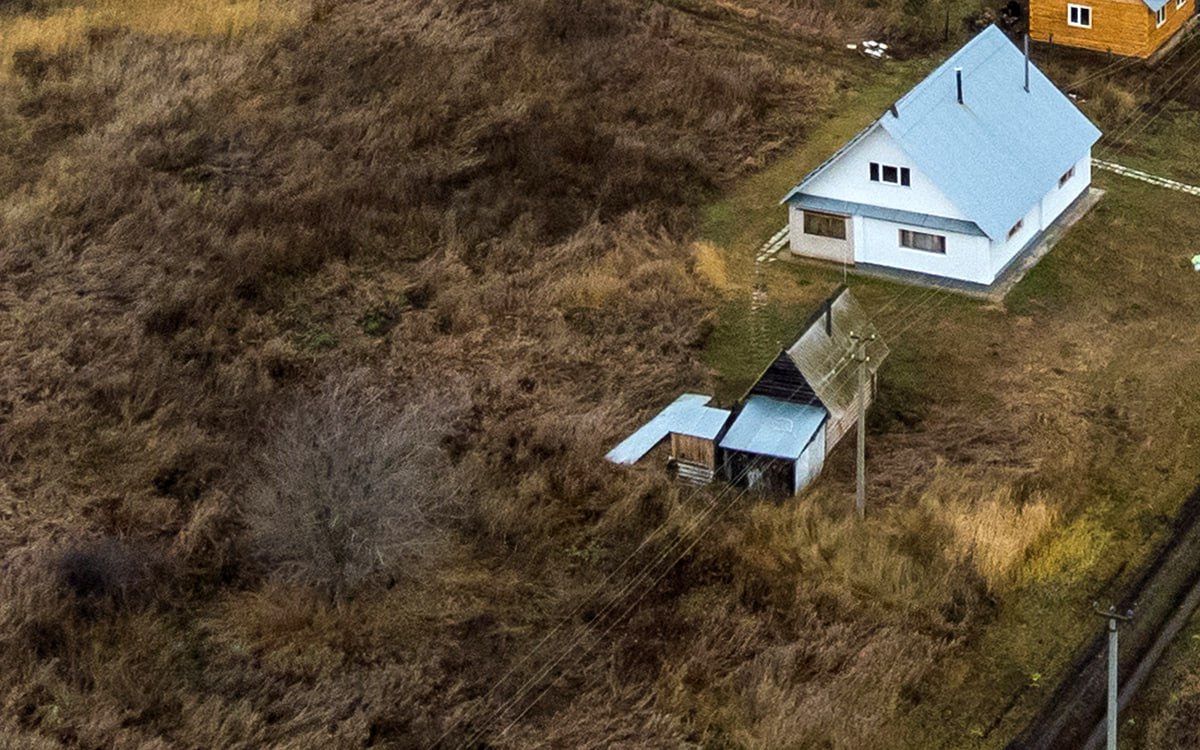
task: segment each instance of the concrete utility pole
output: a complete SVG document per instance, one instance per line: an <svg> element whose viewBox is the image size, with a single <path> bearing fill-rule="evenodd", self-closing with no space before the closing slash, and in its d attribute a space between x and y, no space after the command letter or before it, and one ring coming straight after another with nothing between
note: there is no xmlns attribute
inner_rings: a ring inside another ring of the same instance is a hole
<svg viewBox="0 0 1200 750"><path fill-rule="evenodd" d="M856 494L856 509L860 519L865 517L865 415L867 403L867 381L869 357L866 352L866 343L875 340L876 335L862 336L852 331L849 335L855 343L855 352L854 359L859 363L858 374L858 396L859 408L857 428L857 471Z"/></svg>
<svg viewBox="0 0 1200 750"><path fill-rule="evenodd" d="M1115 606L1110 606L1107 611L1101 610L1097 602L1093 602L1093 608L1096 613L1107 620L1109 637L1108 642L1108 662L1107 707L1106 721L1107 725L1107 750L1117 750L1118 706L1118 621L1132 621L1132 611L1121 614L1117 614Z"/></svg>

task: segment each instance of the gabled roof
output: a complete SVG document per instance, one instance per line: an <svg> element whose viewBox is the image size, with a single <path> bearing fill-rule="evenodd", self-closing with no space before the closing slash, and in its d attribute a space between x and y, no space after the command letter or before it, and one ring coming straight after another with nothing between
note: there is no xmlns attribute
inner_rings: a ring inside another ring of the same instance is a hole
<svg viewBox="0 0 1200 750"><path fill-rule="evenodd" d="M867 371L873 376L890 352L863 309L847 288L842 287L813 318L803 334L785 353L791 359L821 403L835 419L841 419L853 405L857 394L857 366L852 360L856 336L866 339Z"/></svg>
<svg viewBox="0 0 1200 750"><path fill-rule="evenodd" d="M683 394L644 425L610 451L605 457L610 461L621 464L633 464L652 449L669 434L674 433L711 440L716 438L724 427L731 413L727 410L707 406L713 397L697 394Z"/></svg>
<svg viewBox="0 0 1200 750"><path fill-rule="evenodd" d="M1156 13L1163 7L1166 5L1168 0L1143 0L1144 4L1152 11Z"/></svg>
<svg viewBox="0 0 1200 750"><path fill-rule="evenodd" d="M819 406L792 403L758 395L749 399L720 443L720 448L793 460L799 457L827 417L827 412Z"/></svg>
<svg viewBox="0 0 1200 750"><path fill-rule="evenodd" d="M1024 56L996 26L987 27L903 97L890 110L809 175L784 198L784 203L802 194L807 185L875 128L883 128L921 171L933 181L957 207L989 237L998 240L1057 184L1057 180L1100 138L1100 132L1036 67L1030 64L1030 92L1024 90ZM964 104L957 104L955 68L962 68Z"/></svg>

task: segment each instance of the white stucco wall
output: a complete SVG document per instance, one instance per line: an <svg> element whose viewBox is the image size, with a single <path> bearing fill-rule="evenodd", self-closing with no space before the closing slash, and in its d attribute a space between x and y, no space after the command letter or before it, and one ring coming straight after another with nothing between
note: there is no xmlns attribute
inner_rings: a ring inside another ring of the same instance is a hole
<svg viewBox="0 0 1200 750"><path fill-rule="evenodd" d="M989 284L1008 264L1043 228L1042 208L1040 203L1034 206L1022 219L1023 223L1021 230L1011 237L994 242L989 242L989 270L991 277Z"/></svg>
<svg viewBox="0 0 1200 750"><path fill-rule="evenodd" d="M991 242L985 237L952 233L872 219L864 218L855 257L860 262L884 266L978 283L987 284L992 281L989 252ZM946 237L946 253L942 254L901 247L899 240L899 229L942 235Z"/></svg>
<svg viewBox="0 0 1200 750"><path fill-rule="evenodd" d="M789 246L793 253L840 263L853 263L853 244L855 236L852 217L846 221L847 236L845 240L805 234L803 230L803 211L789 205Z"/></svg>
<svg viewBox="0 0 1200 750"><path fill-rule="evenodd" d="M884 129L877 127L803 189L805 193L830 198L957 219L967 218L928 177L924 175ZM872 162L910 168L911 172L911 186L906 187L880 182L872 182L869 177L869 165Z"/></svg>
<svg viewBox="0 0 1200 750"><path fill-rule="evenodd" d="M1091 149L1075 164L1075 176L1059 189L1056 185L1041 201L1043 223L1041 228L1044 229L1060 216L1064 210L1090 186L1091 180Z"/></svg>

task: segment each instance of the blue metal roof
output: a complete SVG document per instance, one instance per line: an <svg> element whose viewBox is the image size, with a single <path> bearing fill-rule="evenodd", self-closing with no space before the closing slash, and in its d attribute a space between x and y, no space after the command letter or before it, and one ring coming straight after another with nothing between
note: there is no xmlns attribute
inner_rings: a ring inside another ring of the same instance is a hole
<svg viewBox="0 0 1200 750"><path fill-rule="evenodd" d="M764 396L751 396L720 443L720 448L793 460L798 458L827 418L827 410L816 405L790 403Z"/></svg>
<svg viewBox="0 0 1200 750"><path fill-rule="evenodd" d="M794 195L788 200L789 204L801 209L863 216L896 223L969 235L986 236L976 223L951 218L913 212L799 193Z"/></svg>
<svg viewBox="0 0 1200 750"><path fill-rule="evenodd" d="M1008 230L1055 186L1059 177L1082 158L1102 134L1035 66L1030 65L1030 92L1024 92L1024 56L996 26L987 27L896 103L897 117L888 112L791 191L784 200L790 200L861 137L876 127L883 127L916 164L972 222L993 240L1003 240ZM964 105L957 104L955 68L963 68Z"/></svg>
<svg viewBox="0 0 1200 750"><path fill-rule="evenodd" d="M1143 0L1144 4L1153 12L1157 13L1160 9L1166 5L1168 0Z"/></svg>
<svg viewBox="0 0 1200 750"><path fill-rule="evenodd" d="M716 438L728 420L731 411L706 406L713 397L699 394L683 394L643 426L619 444L606 455L607 460L621 464L634 464L670 433L674 433L711 440Z"/></svg>

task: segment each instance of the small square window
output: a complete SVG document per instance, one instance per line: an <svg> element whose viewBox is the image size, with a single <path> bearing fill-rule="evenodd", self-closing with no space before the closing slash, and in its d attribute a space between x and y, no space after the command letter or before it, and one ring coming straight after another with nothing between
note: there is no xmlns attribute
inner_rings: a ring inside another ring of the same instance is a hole
<svg viewBox="0 0 1200 750"><path fill-rule="evenodd" d="M870 165L870 180L878 182L880 179L880 164L873 162Z"/></svg>
<svg viewBox="0 0 1200 750"><path fill-rule="evenodd" d="M1075 173L1075 168L1073 165L1070 169L1061 176L1060 176L1058 184L1060 188L1066 185L1073 177Z"/></svg>
<svg viewBox="0 0 1200 750"><path fill-rule="evenodd" d="M895 184L899 184L899 169L895 166L883 165L882 170L882 181L885 182Z"/></svg>
<svg viewBox="0 0 1200 750"><path fill-rule="evenodd" d="M1020 232L1023 227L1023 218L1015 223L1010 229L1007 234L1007 238L1010 239L1018 233Z"/></svg>

